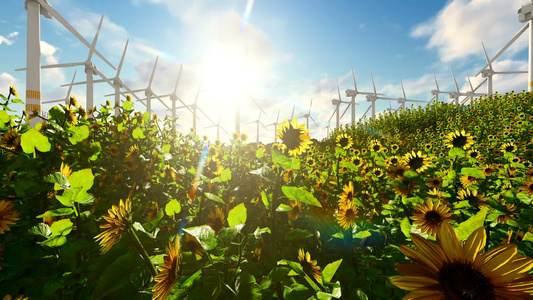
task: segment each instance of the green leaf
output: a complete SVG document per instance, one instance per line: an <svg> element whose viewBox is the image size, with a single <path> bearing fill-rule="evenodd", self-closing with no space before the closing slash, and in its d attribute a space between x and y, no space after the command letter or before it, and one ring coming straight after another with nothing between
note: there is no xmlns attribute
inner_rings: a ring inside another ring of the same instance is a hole
<svg viewBox="0 0 533 300"><path fill-rule="evenodd" d="M235 290L237 291L237 295L242 299L261 299L261 288L256 282L255 278L250 274L246 272L242 272L237 276L235 284Z"/></svg>
<svg viewBox="0 0 533 300"><path fill-rule="evenodd" d="M215 194L210 193L206 192L203 194L210 200L221 203L222 204L226 204L222 198Z"/></svg>
<svg viewBox="0 0 533 300"><path fill-rule="evenodd" d="M266 209L269 210L270 208L270 201L267 194L263 191L261 191L261 199Z"/></svg>
<svg viewBox="0 0 533 300"><path fill-rule="evenodd" d="M202 248L208 251L214 249L217 245L217 240L215 232L211 227L207 225L202 225L204 226L200 226L188 228L184 229L184 231L197 238Z"/></svg>
<svg viewBox="0 0 533 300"><path fill-rule="evenodd" d="M292 261L286 260L285 261L291 268L294 271L299 275L304 277L309 285L317 292L321 290L319 286L306 274L300 264Z"/></svg>
<svg viewBox="0 0 533 300"><path fill-rule="evenodd" d="M404 178L407 179L413 179L419 176L419 175L416 171L410 170L406 170L404 173Z"/></svg>
<svg viewBox="0 0 533 300"><path fill-rule="evenodd" d="M229 211L227 220L230 227L236 225L241 224L245 224L247 219L247 210L243 202Z"/></svg>
<svg viewBox="0 0 533 300"><path fill-rule="evenodd" d="M82 189L78 187L75 187L68 190L64 191L62 195L56 195L56 199L61 202L64 206L68 206L69 207L73 206L73 203L76 202L83 204L91 204L94 200L94 196L91 194L87 193L87 191Z"/></svg>
<svg viewBox="0 0 533 300"><path fill-rule="evenodd" d="M224 228L219 232L218 237L219 241L224 245L229 245L236 235L241 231L245 224L241 224L233 226L225 228Z"/></svg>
<svg viewBox="0 0 533 300"><path fill-rule="evenodd" d="M36 242L39 244L44 246L53 247L59 247L63 245L67 242L67 240L65 236L60 235L58 236L53 236L46 240L42 242Z"/></svg>
<svg viewBox="0 0 533 300"><path fill-rule="evenodd" d="M290 286L285 286L284 290L283 291L283 299L294 300L308 300L313 294L307 287L301 284L295 283Z"/></svg>
<svg viewBox="0 0 533 300"><path fill-rule="evenodd" d="M184 281L181 285L177 292L171 296L170 300L177 300L186 299L188 294L189 294L191 289L193 288L195 283L201 280L202 270L200 269Z"/></svg>
<svg viewBox="0 0 533 300"><path fill-rule="evenodd" d="M288 205L284 204L280 204L276 210L278 212L288 212L292 210L292 207Z"/></svg>
<svg viewBox="0 0 533 300"><path fill-rule="evenodd" d="M222 182L226 182L230 180L231 180L231 175L232 177L231 170L228 168L227 168L222 171L221 175L213 179L212 182L217 182L221 183Z"/></svg>
<svg viewBox="0 0 533 300"><path fill-rule="evenodd" d="M132 227L136 230L144 233L149 237L153 239L154 239L157 237L157 233L158 233L160 229L156 227L153 233L146 231L146 230L143 225L138 222L135 222Z"/></svg>
<svg viewBox="0 0 533 300"><path fill-rule="evenodd" d="M165 212L167 216L173 217L175 213L176 214L179 214L181 211L181 204L175 199L173 199L167 203L165 207Z"/></svg>
<svg viewBox="0 0 533 300"><path fill-rule="evenodd" d="M138 139L144 139L146 137L143 132L141 128L139 127L138 127L134 129L132 133L133 138Z"/></svg>
<svg viewBox="0 0 533 300"><path fill-rule="evenodd" d="M461 174L481 179L485 179L486 178L485 175L481 169L475 168L462 168L461 170Z"/></svg>
<svg viewBox="0 0 533 300"><path fill-rule="evenodd" d="M523 241L533 242L533 234L529 232L525 232L527 233L524 235Z"/></svg>
<svg viewBox="0 0 533 300"><path fill-rule="evenodd" d="M366 231L362 231L358 232L355 236L354 234L354 238L361 239L365 239L363 238L369 237L371 236L371 232L368 230L364 230Z"/></svg>
<svg viewBox="0 0 533 300"><path fill-rule="evenodd" d="M21 145L25 153L33 153L35 159L36 155L35 150L42 152L47 152L51 150L51 145L47 137L43 135L37 130L32 128L25 133L21 135Z"/></svg>
<svg viewBox="0 0 533 300"><path fill-rule="evenodd" d="M123 289L126 285L131 285L130 276L138 266L138 265L142 263L139 258L140 256L135 252L130 251L115 260L104 269L98 280L92 296L96 299L103 299L108 295L114 292Z"/></svg>
<svg viewBox="0 0 533 300"><path fill-rule="evenodd" d="M322 276L323 284L326 285L331 282L331 281L333 277L343 260L341 259L334 262L330 263L324 268L322 272Z"/></svg>
<svg viewBox="0 0 533 300"><path fill-rule="evenodd" d="M73 135L69 137L69 141L74 145L76 145L78 143L83 141L89 137L89 130L88 126L84 125L81 126L72 128L70 129L73 131Z"/></svg>
<svg viewBox="0 0 533 300"><path fill-rule="evenodd" d="M272 150L271 152L274 165L278 166L278 165L282 167L283 169L287 169L291 167L292 163L290 158L275 150Z"/></svg>
<svg viewBox="0 0 533 300"><path fill-rule="evenodd" d="M29 232L32 234L36 235L40 235L44 237L48 238L52 233L48 224L44 223L40 223L37 225L32 227Z"/></svg>
<svg viewBox="0 0 533 300"><path fill-rule="evenodd" d="M271 234L271 231L269 227L261 228L258 226L254 232L254 235L256 239L260 239L262 234L264 233L268 233Z"/></svg>
<svg viewBox="0 0 533 300"><path fill-rule="evenodd" d="M478 228L483 226L487 213L487 208L483 208L475 215L471 217L467 220L461 223L456 229L459 239L460 240L465 240Z"/></svg>
<svg viewBox="0 0 533 300"><path fill-rule="evenodd" d="M410 238L411 225L409 221L408 217L404 217L406 218L403 218L400 224L401 230L404 235L408 238Z"/></svg>
<svg viewBox="0 0 533 300"><path fill-rule="evenodd" d="M70 215L74 213L74 209L68 207L66 208L61 208L53 210L48 211L43 214L37 216L36 218L41 218L50 217L61 216Z"/></svg>
<svg viewBox="0 0 533 300"><path fill-rule="evenodd" d="M11 119L8 113L4 110L0 110L0 123L6 123L10 121Z"/></svg>
<svg viewBox="0 0 533 300"><path fill-rule="evenodd" d="M322 206L318 200L313 196L313 194L306 190L302 187L286 186L282 186L282 190L286 197L292 200L293 200L319 207L323 207Z"/></svg>
<svg viewBox="0 0 533 300"><path fill-rule="evenodd" d="M56 184L62 189L68 189L70 188L70 184L68 179L65 175L60 172L55 172L44 177L44 181L47 182Z"/></svg>
<svg viewBox="0 0 533 300"><path fill-rule="evenodd" d="M52 236L57 236L61 235L65 236L69 234L72 230L73 226L72 220L71 222L70 219L63 219L53 222L53 223L50 228L51 232L52 232Z"/></svg>
<svg viewBox="0 0 533 300"><path fill-rule="evenodd" d="M454 147L449 151L448 156L451 158L462 158L466 156L466 152L464 149L456 147Z"/></svg>
<svg viewBox="0 0 533 300"><path fill-rule="evenodd" d="M93 186L94 180L94 176L91 169L90 168L86 168L72 173L69 179L71 186L71 188L79 187L83 190L88 190Z"/></svg>
<svg viewBox="0 0 533 300"><path fill-rule="evenodd" d="M308 238L314 235L310 232L309 231L298 228L297 228L292 230L287 234L286 239L287 240L298 240Z"/></svg>
<svg viewBox="0 0 533 300"><path fill-rule="evenodd" d="M122 105L123 109L127 111L132 110L133 110L134 106L133 102L128 101L124 101Z"/></svg>

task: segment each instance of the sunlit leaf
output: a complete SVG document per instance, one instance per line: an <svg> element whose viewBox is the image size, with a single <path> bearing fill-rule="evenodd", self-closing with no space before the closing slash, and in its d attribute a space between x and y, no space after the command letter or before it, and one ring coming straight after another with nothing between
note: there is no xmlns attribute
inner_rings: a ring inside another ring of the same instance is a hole
<svg viewBox="0 0 533 300"><path fill-rule="evenodd" d="M291 160L288 156L284 155L278 151L274 150L271 151L271 152L274 165L278 166L278 165L282 167L283 169L287 169L291 167Z"/></svg>
<svg viewBox="0 0 533 300"><path fill-rule="evenodd" d="M409 221L408 217L404 217L406 218L403 218L400 224L400 227L403 234L408 238L410 238L411 225Z"/></svg>
<svg viewBox="0 0 533 300"><path fill-rule="evenodd" d="M325 285L331 282L331 281L337 270L341 264L343 260L342 259L335 261L325 266L322 272L322 278L323 282Z"/></svg>
<svg viewBox="0 0 533 300"><path fill-rule="evenodd" d="M230 227L233 226L240 224L245 224L247 219L247 210L243 202L229 211L227 220Z"/></svg>
<svg viewBox="0 0 533 300"><path fill-rule="evenodd" d="M487 213L487 208L482 208L478 213L471 217L467 220L461 223L456 229L458 236L460 240L465 240L478 228L483 226Z"/></svg>
<svg viewBox="0 0 533 300"><path fill-rule="evenodd" d="M222 204L226 204L222 198L215 194L210 193L207 192L203 194L210 200L214 200L212 201L218 202Z"/></svg>
<svg viewBox="0 0 533 300"><path fill-rule="evenodd" d="M57 184L60 189L66 189L70 188L70 184L68 179L63 173L59 172L55 172L55 173L45 176L44 181L47 182Z"/></svg>
<svg viewBox="0 0 533 300"><path fill-rule="evenodd" d="M306 230L301 229L299 228L295 228L297 229L290 230L286 237L284 238L287 240L298 240L308 238L314 235L313 234L313 233Z"/></svg>
<svg viewBox="0 0 533 300"><path fill-rule="evenodd" d="M70 215L74 213L74 209L70 208L71 207L67 207L65 208L61 208L53 210L48 211L43 214L36 216L36 218L41 218L50 217L61 216Z"/></svg>
<svg viewBox="0 0 533 300"><path fill-rule="evenodd" d="M69 234L72 230L73 226L73 222L68 219L64 219L53 222L53 223L50 227L51 233L52 231L52 236L57 236L61 235L65 236Z"/></svg>
<svg viewBox="0 0 533 300"><path fill-rule="evenodd" d="M181 204L175 199L171 199L165 206L165 211L166 215L171 217L175 215L173 214L179 214L181 211Z"/></svg>
<svg viewBox="0 0 533 300"><path fill-rule="evenodd" d="M73 135L69 137L69 141L74 145L85 140L89 137L89 129L87 125L81 125L83 126L75 127L71 128Z"/></svg>
<svg viewBox="0 0 533 300"><path fill-rule="evenodd" d="M143 131L140 127L136 127L133 131L132 133L132 137L135 139L142 139L146 138Z"/></svg>
<svg viewBox="0 0 533 300"><path fill-rule="evenodd" d="M313 196L314 195L305 189L306 188L300 187L288 186L284 186L283 185L282 190L286 197L290 199L315 206L322 207L322 206L318 200Z"/></svg>
<svg viewBox="0 0 533 300"><path fill-rule="evenodd" d="M47 152L51 150L51 145L47 137L43 135L36 129L32 128L26 132L21 135L21 145L25 153L32 153L36 156L35 150L42 152Z"/></svg>
<svg viewBox="0 0 533 300"><path fill-rule="evenodd" d="M91 169L87 168L72 173L69 179L71 186L71 188L79 187L83 190L88 190L93 186L94 180L94 176Z"/></svg>
<svg viewBox="0 0 533 300"><path fill-rule="evenodd" d="M485 179L485 175L481 169L475 168L462 168L461 170L461 174L481 179Z"/></svg>
<svg viewBox="0 0 533 300"><path fill-rule="evenodd" d="M215 232L211 227L207 225L202 225L204 226L200 226L188 228L184 229L184 231L197 238L202 248L206 250L210 250L214 249L217 245L217 240Z"/></svg>

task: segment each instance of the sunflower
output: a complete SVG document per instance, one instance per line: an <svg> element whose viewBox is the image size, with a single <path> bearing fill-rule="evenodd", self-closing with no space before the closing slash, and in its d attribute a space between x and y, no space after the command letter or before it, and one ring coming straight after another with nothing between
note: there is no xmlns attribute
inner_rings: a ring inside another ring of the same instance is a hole
<svg viewBox="0 0 533 300"><path fill-rule="evenodd" d="M299 219L297 218L299 217L301 210L301 203L298 201L290 201L290 204L289 204L292 209L292 210L288 212L288 217L293 220Z"/></svg>
<svg viewBox="0 0 533 300"><path fill-rule="evenodd" d="M392 156L388 158L387 159L385 162L387 166L392 166L397 164L400 160L401 159L397 156Z"/></svg>
<svg viewBox="0 0 533 300"><path fill-rule="evenodd" d="M414 220L413 225L417 225L417 228L421 230L422 232L426 232L431 235L435 236L439 227L440 227L443 222L450 222L455 220L450 218L449 218L452 214L449 207L445 204L441 205L439 199L435 204L431 199L427 199L425 205L420 203L414 208L417 210L410 218Z"/></svg>
<svg viewBox="0 0 533 300"><path fill-rule="evenodd" d="M320 266L317 266L317 261L315 260L311 260L311 257L309 252L305 252L303 248L300 248L298 252L298 258L300 262L300 264L303 270L307 275L311 276L317 280L318 281L319 281L321 277Z"/></svg>
<svg viewBox="0 0 533 300"><path fill-rule="evenodd" d="M5 300L27 300L30 298L28 297L24 297L24 295L19 295L18 297L14 298L9 294L8 294L2 299Z"/></svg>
<svg viewBox="0 0 533 300"><path fill-rule="evenodd" d="M408 153L402 157L402 161L405 165L409 166L410 169L415 171L418 172L422 172L426 170L431 162L428 158L427 160L427 155L423 154L419 151L415 152L416 151L411 151L413 152Z"/></svg>
<svg viewBox="0 0 533 300"><path fill-rule="evenodd" d="M135 158L133 156L129 155L124 159L124 165L128 170L132 170L132 171L137 169L138 167L138 165Z"/></svg>
<svg viewBox="0 0 533 300"><path fill-rule="evenodd" d="M21 136L18 131L17 129L10 129L3 134L0 140L1 146L8 149L18 151L18 150L22 150L21 143Z"/></svg>
<svg viewBox="0 0 533 300"><path fill-rule="evenodd" d="M335 140L338 146L344 149L347 149L351 147L353 143L353 139L350 137L345 133L340 133L342 134L337 135Z"/></svg>
<svg viewBox="0 0 533 300"><path fill-rule="evenodd" d="M107 230L101 233L94 237L96 241L100 240L99 243L100 244L102 253L109 251L113 245L115 245L130 228L132 224L131 215L131 211L132 205L131 201L128 197L125 202L121 199L118 206L114 205L108 211L109 215L103 217L108 223L101 225L100 224L100 228L107 228Z"/></svg>
<svg viewBox="0 0 533 300"><path fill-rule="evenodd" d="M405 179L401 179L401 182L398 182L393 185L394 190L397 195L402 196L411 194L414 190L415 186L419 184L417 182Z"/></svg>
<svg viewBox="0 0 533 300"><path fill-rule="evenodd" d="M224 228L225 228L225 221L226 221L224 213L222 209L218 207L215 210L210 212L208 216L208 219L206 224L208 225L215 231L216 235Z"/></svg>
<svg viewBox="0 0 533 300"><path fill-rule="evenodd" d="M466 200L470 203L469 204L478 208L484 207L488 206L488 204L485 200L484 194L480 193L476 190L465 189L461 189L457 194L457 198L460 200Z"/></svg>
<svg viewBox="0 0 533 300"><path fill-rule="evenodd" d="M391 180L393 180L398 179L403 180L404 177L403 176L406 170L408 170L408 166L407 166L403 164L397 164L393 166L388 170L387 174Z"/></svg>
<svg viewBox="0 0 533 300"><path fill-rule="evenodd" d="M164 256L164 262L156 268L158 268L159 272L154 278L155 283L152 289L153 293L152 300L156 299L160 299L164 300L168 295L175 284L181 275L181 259L180 246L179 235L174 236L174 242L170 241L168 246L166 249L166 254L168 254Z"/></svg>
<svg viewBox="0 0 533 300"><path fill-rule="evenodd" d="M310 167L313 167L315 164L315 160L312 158L308 158L306 161L306 165Z"/></svg>
<svg viewBox="0 0 533 300"><path fill-rule="evenodd" d="M352 182L351 181L343 187L343 191L341 195L339 200L339 204L348 203L348 202L352 202L353 199L355 194L354 191L354 187Z"/></svg>
<svg viewBox="0 0 533 300"><path fill-rule="evenodd" d="M448 147L451 148L457 148L468 149L473 143L473 139L470 134L471 133L467 133L463 130L459 131L459 130L454 131L456 132L452 132L448 134L445 138L445 142L446 142Z"/></svg>
<svg viewBox="0 0 533 300"><path fill-rule="evenodd" d="M480 152L478 150L472 149L468 151L467 154L468 157L474 159L479 159L481 156Z"/></svg>
<svg viewBox="0 0 533 300"><path fill-rule="evenodd" d="M396 264L397 269L406 276L392 278L391 283L402 289L412 291L403 299L528 299L532 297L527 294L533 293L533 274L524 274L533 267L533 259L517 255L517 245L506 245L497 247L485 253L481 253L486 243L485 227L481 227L474 231L466 241L464 245L462 245L454 228L448 223L443 223L437 233L437 244L426 240L416 234L410 234L417 251L404 245L400 246L400 251L414 262Z"/></svg>
<svg viewBox="0 0 533 300"><path fill-rule="evenodd" d="M296 119L292 119L290 123L287 119L285 122L280 124L280 126L277 130L278 134L276 137L282 140L283 144L287 147L288 152L293 155L297 155L306 151L309 147L312 142L310 140L310 136L306 134L310 131L304 128L306 124L298 125Z"/></svg>
<svg viewBox="0 0 533 300"><path fill-rule="evenodd" d="M79 106L79 102L78 104L76 97L72 95L70 95L69 102L69 104L76 108L80 107Z"/></svg>
<svg viewBox="0 0 533 300"><path fill-rule="evenodd" d="M240 133L236 132L233 132L232 134L232 138L234 141L238 141L240 137Z"/></svg>
<svg viewBox="0 0 533 300"><path fill-rule="evenodd" d="M370 150L377 153L381 152L383 149L382 145L381 144L378 140L372 140L370 144Z"/></svg>
<svg viewBox="0 0 533 300"><path fill-rule="evenodd" d="M504 214L499 215L495 220L497 222L503 224L507 224L507 222L515 219L515 215L517 215L516 209L517 209L516 205L508 203L502 203L504 207L505 205L506 211L502 212Z"/></svg>
<svg viewBox="0 0 533 300"><path fill-rule="evenodd" d="M196 254L201 256L205 255L204 254L203 250L197 238L187 233L185 235L185 242L188 246L190 251L194 254Z"/></svg>
<svg viewBox="0 0 533 300"><path fill-rule="evenodd" d="M76 125L78 123L78 119L74 113L73 109L70 105L68 106L67 107L65 112L66 120L66 121L72 125Z"/></svg>
<svg viewBox="0 0 533 300"><path fill-rule="evenodd" d="M481 169L483 172L485 176L489 176L493 174L496 170L494 166L490 165L486 165L481 168Z"/></svg>
<svg viewBox="0 0 533 300"><path fill-rule="evenodd" d="M140 154L140 149L138 145L134 145L130 146L130 147L128 151L128 155L135 156L139 156Z"/></svg>
<svg viewBox="0 0 533 300"><path fill-rule="evenodd" d="M16 210L11 210L14 205L12 201L7 200L3 200L1 201L0 202L0 234L4 234L6 230L7 231L10 231L9 225L11 225L15 224L15 221L20 220L20 216Z"/></svg>
<svg viewBox="0 0 533 300"><path fill-rule="evenodd" d="M352 157L351 161L356 167L360 167L364 162L364 161L361 157L357 156L353 156L355 157Z"/></svg>
<svg viewBox="0 0 533 300"><path fill-rule="evenodd" d="M459 179L463 186L463 187L467 187L470 186L478 181L479 179L476 177L471 176L467 175L461 175Z"/></svg>
<svg viewBox="0 0 533 300"><path fill-rule="evenodd" d="M442 185L443 183L443 179L436 175L434 175L426 181L426 185L431 188L439 189Z"/></svg>
<svg viewBox="0 0 533 300"><path fill-rule="evenodd" d="M18 94L14 86L12 85L10 85L9 94L9 96L13 95L13 96L18 98Z"/></svg>
<svg viewBox="0 0 533 300"><path fill-rule="evenodd" d="M289 182L292 178L294 174L294 172L293 168L288 168L290 169L285 170L283 174L283 179L285 182Z"/></svg>
<svg viewBox="0 0 533 300"><path fill-rule="evenodd" d="M530 179L522 183L521 187L520 185L520 190L527 194L529 196L533 196L533 179Z"/></svg>
<svg viewBox="0 0 533 300"><path fill-rule="evenodd" d="M372 170L372 174L377 177L379 178L383 176L383 174L384 174L382 170L378 168L373 168Z"/></svg>
<svg viewBox="0 0 533 300"><path fill-rule="evenodd" d="M359 218L358 217L358 210L355 204L351 201L343 203L342 202L339 206L338 213L337 211L336 217L337 221L341 227L345 228L343 229L348 229L352 227L355 223L355 219Z"/></svg>
<svg viewBox="0 0 533 300"><path fill-rule="evenodd" d="M507 142L501 146L501 150L506 153L511 152L511 153L515 151L516 149L516 145L512 142Z"/></svg>

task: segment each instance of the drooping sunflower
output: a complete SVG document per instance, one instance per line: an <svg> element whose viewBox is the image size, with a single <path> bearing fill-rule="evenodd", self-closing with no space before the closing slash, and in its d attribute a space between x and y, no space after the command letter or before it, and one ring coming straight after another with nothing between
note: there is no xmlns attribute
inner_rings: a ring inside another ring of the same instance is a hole
<svg viewBox="0 0 533 300"><path fill-rule="evenodd" d="M335 140L338 146L344 149L347 149L351 147L353 143L353 139L350 137L345 133L340 133L342 134L337 135Z"/></svg>
<svg viewBox="0 0 533 300"><path fill-rule="evenodd" d="M358 210L356 205L351 201L345 203L341 203L339 206L338 211L336 214L336 218L339 225L345 229L348 229L352 227L355 223L355 219L359 218L358 217Z"/></svg>
<svg viewBox="0 0 533 300"><path fill-rule="evenodd" d="M439 227L440 227L443 222L451 222L455 219L449 218L452 214L449 207L444 204L441 205L439 200L435 203L430 199L428 198L425 205L420 203L414 208L417 210L410 218L414 220L413 225L417 225L417 226L422 232L426 232L431 235L435 236Z"/></svg>
<svg viewBox="0 0 533 300"><path fill-rule="evenodd" d="M283 174L283 179L285 182L289 182L292 178L294 174L294 172L293 168L288 168L290 169L285 170Z"/></svg>
<svg viewBox="0 0 533 300"><path fill-rule="evenodd" d="M196 237L193 236L187 233L185 235L185 242L189 248L190 251L194 254L196 254L202 256L204 255L203 249L200 244Z"/></svg>
<svg viewBox="0 0 533 300"><path fill-rule="evenodd" d="M78 123L78 119L73 110L73 106L72 108L70 105L67 105L65 113L66 121L72 125L76 125Z"/></svg>
<svg viewBox="0 0 533 300"><path fill-rule="evenodd" d="M7 231L10 231L9 225L14 225L16 220L17 221L21 219L17 211L12 209L14 205L12 201L6 200L1 200L0 203L0 234L4 234L6 230Z"/></svg>
<svg viewBox="0 0 533 300"><path fill-rule="evenodd" d="M352 201L355 195L353 183L351 181L343 187L343 191L339 199L339 204L347 203Z"/></svg>
<svg viewBox="0 0 533 300"><path fill-rule="evenodd" d="M445 137L445 141L446 145L450 148L458 148L467 149L472 145L474 141L470 133L467 133L463 130L459 131L459 130L454 131L456 132L451 132Z"/></svg>
<svg viewBox="0 0 533 300"><path fill-rule="evenodd" d="M418 172L422 172L424 171L429 167L430 163L431 163L426 154L423 154L419 151L413 151L411 152L406 154L402 157L402 161L405 165L409 166L410 169L415 171Z"/></svg>
<svg viewBox="0 0 533 300"><path fill-rule="evenodd" d="M0 141L2 147L15 151L22 150L21 143L21 136L18 131L17 129L10 129L3 134Z"/></svg>
<svg viewBox="0 0 533 300"><path fill-rule="evenodd" d="M215 210L210 212L208 216L208 219L206 224L212 228L218 236L218 234L223 228L225 228L225 223L226 219L223 211L221 208L217 207Z"/></svg>
<svg viewBox="0 0 533 300"><path fill-rule="evenodd" d="M467 175L461 175L459 179L463 186L463 187L467 188L466 187L470 186L480 180L479 179L479 178Z"/></svg>
<svg viewBox="0 0 533 300"><path fill-rule="evenodd" d="M100 243L102 253L105 253L111 249L113 245L115 245L129 229L132 225L131 212L132 205L131 201L128 197L125 202L121 199L118 206L114 205L108 210L109 215L103 217L108 223L101 225L100 224L100 228L107 228L107 230L101 233L93 238Z"/></svg>
<svg viewBox="0 0 533 300"><path fill-rule="evenodd" d="M18 94L14 86L12 85L10 85L9 94L9 96L13 95L14 97L18 98Z"/></svg>
<svg viewBox="0 0 533 300"><path fill-rule="evenodd" d="M128 155L124 160L124 165L128 170L132 170L132 171L137 169L138 167L137 161L136 160L134 156Z"/></svg>
<svg viewBox="0 0 533 300"><path fill-rule="evenodd" d="M426 185L431 188L434 188L438 189L442 186L443 182L443 179L440 177L436 175L434 175L426 181Z"/></svg>
<svg viewBox="0 0 533 300"><path fill-rule="evenodd" d="M485 207L489 205L485 200L484 194L482 193L478 193L478 190L474 189L475 190L465 189L460 189L456 197L460 200L466 200L470 203L469 204L477 208L480 208Z"/></svg>
<svg viewBox="0 0 533 300"><path fill-rule="evenodd" d="M283 144L287 147L289 154L293 155L297 155L304 152L309 148L311 143L310 138L308 134L309 130L305 128L305 124L299 125L298 124L296 119L292 119L290 123L287 119L285 122L280 124L280 126L277 130L278 134L276 137L282 140Z"/></svg>
<svg viewBox="0 0 533 300"><path fill-rule="evenodd" d="M529 180L523 182L521 186L520 185L520 190L527 194L529 196L533 196L533 179L529 179Z"/></svg>
<svg viewBox="0 0 533 300"><path fill-rule="evenodd" d="M398 179L403 180L404 177L403 176L406 170L407 171L408 170L408 166L403 164L395 164L388 170L387 174L391 180L393 180Z"/></svg>
<svg viewBox="0 0 533 300"><path fill-rule="evenodd" d="M179 235L175 235L174 242L170 241L168 247L166 247L166 254L164 257L164 262L156 268L158 268L159 272L154 278L155 283L152 289L153 293L152 300L158 299L165 300L172 288L174 286L181 275L181 255L180 251L181 246L180 244Z"/></svg>
<svg viewBox="0 0 533 300"><path fill-rule="evenodd" d="M308 275L313 277L318 281L319 281L321 277L320 266L317 266L317 261L315 260L311 260L311 257L309 252L305 252L303 248L300 248L298 252L298 258L301 266L304 272Z"/></svg>
<svg viewBox="0 0 533 300"><path fill-rule="evenodd" d="M406 276L391 278L391 283L402 289L412 291L403 299L477 299L481 300L500 299L531 299L533 291L533 274L523 274L533 268L533 259L517 255L517 245L505 245L497 247L485 253L481 253L486 243L485 227L480 227L469 236L464 245L462 245L454 228L448 223L443 223L437 233L437 244L426 240L420 236L412 233L411 237L417 250L401 245L400 249L402 253L411 259L414 263L400 263L396 264L397 269Z"/></svg>
<svg viewBox="0 0 533 300"><path fill-rule="evenodd" d="M288 217L293 220L299 219L298 218L301 212L301 203L298 201L290 201L289 206L293 209L288 212Z"/></svg>

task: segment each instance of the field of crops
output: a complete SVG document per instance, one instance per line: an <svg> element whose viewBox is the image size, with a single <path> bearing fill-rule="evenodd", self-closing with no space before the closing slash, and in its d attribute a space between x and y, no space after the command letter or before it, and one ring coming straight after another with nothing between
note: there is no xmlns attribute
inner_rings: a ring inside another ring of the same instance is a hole
<svg viewBox="0 0 533 300"><path fill-rule="evenodd" d="M329 139L318 141L309 136L304 124L289 119L278 128L278 143L267 145L248 143L246 134L234 133L231 142L210 141L191 132L173 132L173 120L134 111L132 101L121 102L119 116L115 117L112 103L88 110L78 106L73 97L69 106L59 105L48 111L48 120L30 112L17 115L10 108L21 102L12 87L6 97L1 95L0 126L0 294L32 299L431 299L530 299L533 292L533 276L527 272L533 267L533 208L533 94L525 92L479 98L465 106L436 103L425 108L406 109L335 130ZM32 129L25 123L31 117L40 122Z"/></svg>

